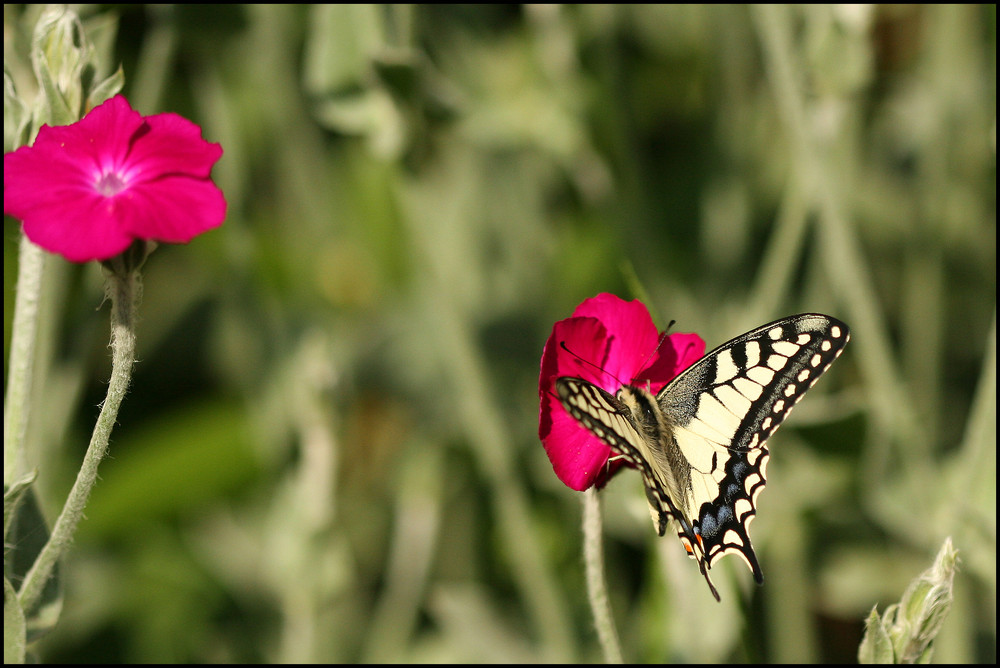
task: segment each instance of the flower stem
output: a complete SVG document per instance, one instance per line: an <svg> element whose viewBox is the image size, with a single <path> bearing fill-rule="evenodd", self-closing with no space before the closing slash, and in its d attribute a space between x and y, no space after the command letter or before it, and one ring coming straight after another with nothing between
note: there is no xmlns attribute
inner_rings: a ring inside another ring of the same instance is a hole
<svg viewBox="0 0 1000 668"><path fill-rule="evenodd" d="M43 250L32 243L22 234L19 251L17 288L12 326L8 380L4 408L4 482L6 487L22 474L24 441L26 431L34 363L35 345L37 339L39 306L45 257Z"/></svg>
<svg viewBox="0 0 1000 668"><path fill-rule="evenodd" d="M605 583L602 544L601 540L602 528L602 520L598 492L592 487L583 492L583 508L584 556L588 595L599 640L607 663L623 663L618 637L611 612Z"/></svg>
<svg viewBox="0 0 1000 668"><path fill-rule="evenodd" d="M135 335L134 326L136 306L141 294L141 282L137 271L111 272L106 289L112 303L111 327L112 368L106 398L101 408L83 463L61 513L55 523L50 538L26 576L18 596L22 608L27 614L37 604L58 560L69 544L77 528L90 493L97 479L97 468L107 451L111 431L115 423L120 405L130 382L135 350Z"/></svg>

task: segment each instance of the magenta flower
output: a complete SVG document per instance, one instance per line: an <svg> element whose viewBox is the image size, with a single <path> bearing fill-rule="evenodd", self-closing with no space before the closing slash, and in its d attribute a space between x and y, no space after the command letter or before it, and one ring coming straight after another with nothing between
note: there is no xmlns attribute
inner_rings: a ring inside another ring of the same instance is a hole
<svg viewBox="0 0 1000 668"><path fill-rule="evenodd" d="M77 123L59 127L42 126L33 144L4 155L4 212L23 221L24 234L35 244L75 262L110 259L139 239L184 244L199 234L219 226L225 218L226 200L210 177L212 167L222 155L221 145L202 140L200 127L174 113L163 113L144 117L132 109L124 96L118 95L96 107Z"/></svg>
<svg viewBox="0 0 1000 668"><path fill-rule="evenodd" d="M570 488L581 491L595 485L602 487L625 462L620 458L610 461L613 451L578 423L562 406L555 389L556 378L563 376L575 376L588 381L613 394L625 383L647 387L655 394L679 373L704 355L705 342L696 334L671 334L660 341L660 336L645 305L638 300L627 302L612 294L602 293L581 303L570 318L556 322L543 350L539 383L540 406L539 434L557 476Z"/></svg>

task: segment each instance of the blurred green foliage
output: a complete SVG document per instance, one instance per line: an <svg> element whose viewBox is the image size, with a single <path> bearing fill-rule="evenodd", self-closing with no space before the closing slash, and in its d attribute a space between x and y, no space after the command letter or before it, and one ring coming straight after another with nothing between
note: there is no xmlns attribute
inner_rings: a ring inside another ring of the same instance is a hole
<svg viewBox="0 0 1000 668"><path fill-rule="evenodd" d="M146 263L136 373L76 544L63 568L66 599L58 627L33 648L42 662L197 661L600 661L584 590L578 495L557 482L537 438L537 364L551 325L597 291L644 297L663 327L700 332L710 347L768 320L799 311L829 312L853 326L849 349L776 437L754 536L766 580L759 589L739 562L718 566L719 605L673 538L658 539L649 525L638 475L625 472L603 492L609 591L626 659L637 661L854 661L868 610L895 601L950 535L960 555L954 605L935 647L935 661L996 661L996 60L995 6L445 6L89 5L79 12L108 48L108 72L122 64L131 105L144 114L171 110L192 119L226 150L214 173L230 204L227 224L187 246L161 246ZM109 370L100 270L50 257L36 414L28 432L46 514L54 518L83 454ZM4 5L5 67L23 98L33 95L27 46L38 8ZM5 352L9 346L18 228L4 226Z"/></svg>

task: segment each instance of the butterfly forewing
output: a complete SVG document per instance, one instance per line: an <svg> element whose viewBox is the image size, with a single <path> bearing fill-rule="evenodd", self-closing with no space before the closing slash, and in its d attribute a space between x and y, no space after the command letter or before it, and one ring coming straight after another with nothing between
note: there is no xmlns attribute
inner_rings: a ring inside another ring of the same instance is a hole
<svg viewBox="0 0 1000 668"><path fill-rule="evenodd" d="M633 411L621 398L622 393L617 397L585 380L572 377L557 378L556 387L562 403L573 418L641 472L646 485L647 496L653 521L659 535L664 535L668 520L674 517L680 517L669 496L663 489L662 476L672 471L657 466L657 458L650 449L649 438L642 433L642 428L636 421ZM655 400L646 392L650 405L655 405Z"/></svg>
<svg viewBox="0 0 1000 668"><path fill-rule="evenodd" d="M715 560L729 552L741 556L760 583L763 576L749 538L749 525L756 513L756 500L766 483L766 466L769 456L766 441L794 406L843 350L849 338L849 328L839 320L820 314L799 314L767 324L717 347L675 378L653 398L645 389L624 385L615 396L583 380L563 377L556 381L561 401L572 416L583 426L642 472L654 524L661 536L669 519L677 520L678 535L691 557L696 559L715 597L719 598L707 572Z"/></svg>

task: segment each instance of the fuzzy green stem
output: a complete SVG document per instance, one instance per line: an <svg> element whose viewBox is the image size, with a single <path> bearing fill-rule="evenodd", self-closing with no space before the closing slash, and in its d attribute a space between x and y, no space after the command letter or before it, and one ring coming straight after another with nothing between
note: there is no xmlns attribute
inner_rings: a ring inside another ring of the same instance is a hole
<svg viewBox="0 0 1000 668"><path fill-rule="evenodd" d="M90 493L97 479L98 465L107 452L110 434L117 417L118 410L129 384L134 360L135 342L134 324L136 307L141 293L141 285L138 271L113 272L108 279L107 291L112 303L111 327L112 368L106 398L101 408L83 463L61 513L55 523L50 538L26 576L19 593L20 606L27 612L37 604L58 560L71 541L81 518Z"/></svg>
<svg viewBox="0 0 1000 668"><path fill-rule="evenodd" d="M623 660L616 630L610 608L604 576L604 569L602 543L602 520L598 493L593 487L583 492L583 509L584 557L588 596L599 640L607 663L622 664Z"/></svg>
<svg viewBox="0 0 1000 668"><path fill-rule="evenodd" d="M22 234L20 245L17 287L12 325L7 389L4 406L4 482L7 487L22 474L24 441L27 426L38 324L39 305L45 257L45 253Z"/></svg>

